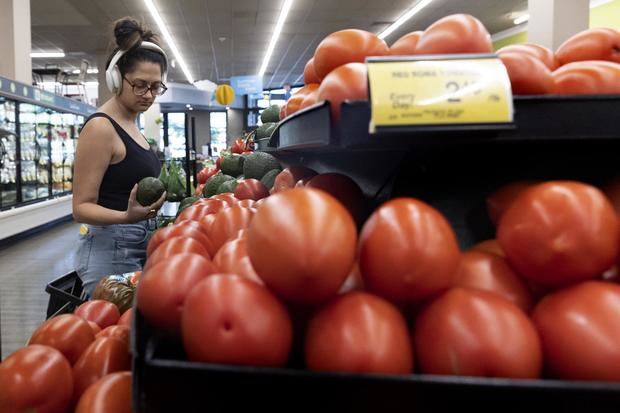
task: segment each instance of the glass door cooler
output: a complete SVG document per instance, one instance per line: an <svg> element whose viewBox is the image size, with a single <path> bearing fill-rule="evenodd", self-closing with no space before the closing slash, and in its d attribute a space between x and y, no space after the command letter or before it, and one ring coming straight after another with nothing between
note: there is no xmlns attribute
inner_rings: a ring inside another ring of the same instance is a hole
<svg viewBox="0 0 620 413"><path fill-rule="evenodd" d="M17 203L17 146L16 123L16 103L0 96L0 209L2 209L13 206Z"/></svg>

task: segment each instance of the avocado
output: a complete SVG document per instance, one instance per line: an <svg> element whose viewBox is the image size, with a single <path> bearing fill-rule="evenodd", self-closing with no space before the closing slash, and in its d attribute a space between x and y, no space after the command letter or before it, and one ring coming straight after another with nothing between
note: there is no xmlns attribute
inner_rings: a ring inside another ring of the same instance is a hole
<svg viewBox="0 0 620 413"><path fill-rule="evenodd" d="M199 197L191 196L192 197L187 197L183 199L180 203L177 213L177 216L185 209L193 205L193 203L199 200L200 199Z"/></svg>
<svg viewBox="0 0 620 413"><path fill-rule="evenodd" d="M221 184L227 181L235 179L231 176L220 173L214 175L208 179L203 189L203 197L207 198L216 194L218 189Z"/></svg>
<svg viewBox="0 0 620 413"><path fill-rule="evenodd" d="M275 128L276 123L265 123L259 127L256 131L256 139L260 140L261 139L267 138L271 136L271 134Z"/></svg>
<svg viewBox="0 0 620 413"><path fill-rule="evenodd" d="M273 188L275 180L277 176L277 175L282 171L278 169L274 169L269 171L264 175L260 181L262 183L266 186L269 190Z"/></svg>
<svg viewBox="0 0 620 413"><path fill-rule="evenodd" d="M218 194L225 193L234 193L235 189L238 184L238 181L233 179L234 180L229 180L222 183L218 188L216 193Z"/></svg>
<svg viewBox="0 0 620 413"><path fill-rule="evenodd" d="M263 110L261 114L261 121L264 123L277 122L279 121L279 117L280 107L277 105L273 105Z"/></svg>
<svg viewBox="0 0 620 413"><path fill-rule="evenodd" d="M260 180L268 172L275 169L282 170L279 161L272 155L265 152L254 152L246 157L243 169L243 174L247 180L252 178Z"/></svg>
<svg viewBox="0 0 620 413"><path fill-rule="evenodd" d="M220 168L223 174L233 176L237 176L243 173L243 166L245 159L244 157L238 154L232 154L224 157L221 163Z"/></svg>
<svg viewBox="0 0 620 413"><path fill-rule="evenodd" d="M150 177L146 177L141 180L138 184L136 198L139 204L143 206L148 206L154 203L159 200L159 199L165 191L164 185L158 178Z"/></svg>

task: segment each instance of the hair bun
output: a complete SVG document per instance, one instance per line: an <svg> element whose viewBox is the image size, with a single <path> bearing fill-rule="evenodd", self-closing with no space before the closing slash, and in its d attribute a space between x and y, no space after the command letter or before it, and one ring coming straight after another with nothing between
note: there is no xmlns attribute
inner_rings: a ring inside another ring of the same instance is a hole
<svg viewBox="0 0 620 413"><path fill-rule="evenodd" d="M117 46L122 50L129 50L137 46L143 39L145 29L139 22L132 18L127 17L116 21L114 27L114 34ZM152 34L149 30L145 30L148 32Z"/></svg>

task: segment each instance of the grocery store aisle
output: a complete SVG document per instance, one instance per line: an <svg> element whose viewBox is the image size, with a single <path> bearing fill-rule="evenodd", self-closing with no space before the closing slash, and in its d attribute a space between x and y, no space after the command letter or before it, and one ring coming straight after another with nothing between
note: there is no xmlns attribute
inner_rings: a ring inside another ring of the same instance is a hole
<svg viewBox="0 0 620 413"><path fill-rule="evenodd" d="M45 318L48 299L48 295L45 291L45 285L50 281L74 269L74 253L76 246L79 224L71 222L62 224L42 233L33 236L0 250L0 333L2 341L2 358L24 345L33 331Z"/></svg>

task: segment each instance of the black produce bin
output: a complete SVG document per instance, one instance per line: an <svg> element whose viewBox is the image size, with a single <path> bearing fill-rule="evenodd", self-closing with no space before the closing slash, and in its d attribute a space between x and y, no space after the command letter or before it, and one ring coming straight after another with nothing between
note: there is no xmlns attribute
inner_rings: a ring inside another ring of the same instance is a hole
<svg viewBox="0 0 620 413"><path fill-rule="evenodd" d="M75 271L58 278L46 285L45 291L50 294L47 311L47 319L51 318L60 314L71 313L78 306L83 303L86 299L84 294L81 280Z"/></svg>

